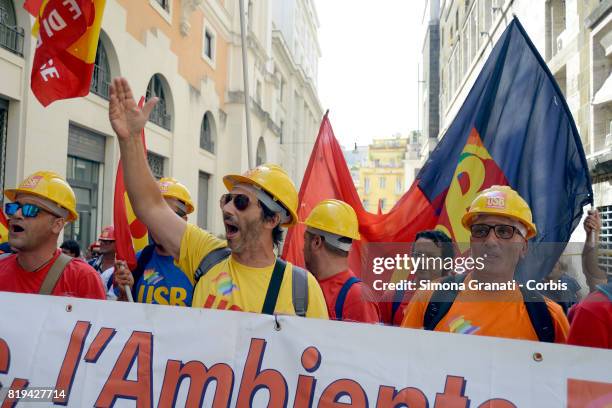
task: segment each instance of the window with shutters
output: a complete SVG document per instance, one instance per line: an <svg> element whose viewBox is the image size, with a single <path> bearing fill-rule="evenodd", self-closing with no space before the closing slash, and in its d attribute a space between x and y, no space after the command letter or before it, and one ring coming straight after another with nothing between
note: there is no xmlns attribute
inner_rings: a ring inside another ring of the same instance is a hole
<svg viewBox="0 0 612 408"><path fill-rule="evenodd" d="M607 273L609 280L612 275L612 205L597 207L600 215L602 226L599 239L599 252L598 263L600 268Z"/></svg>
<svg viewBox="0 0 612 408"><path fill-rule="evenodd" d="M261 138L260 136L258 143L256 157L256 165L258 166L262 164L266 163L266 150L265 143L262 136Z"/></svg>
<svg viewBox="0 0 612 408"><path fill-rule="evenodd" d="M207 229L207 224L209 196L209 187L210 175L203 172L199 172L198 189L198 199L197 218L198 226L204 229Z"/></svg>
<svg viewBox="0 0 612 408"><path fill-rule="evenodd" d="M105 99L109 100L109 88L111 75L106 50L101 40L99 41L95 60L94 67L90 89L91 92Z"/></svg>
<svg viewBox="0 0 612 408"><path fill-rule="evenodd" d="M200 131L200 148L214 154L215 152L215 132L214 119L211 112L206 112L203 118Z"/></svg>
<svg viewBox="0 0 612 408"><path fill-rule="evenodd" d="M155 0L164 10L169 11L169 1L171 0Z"/></svg>
<svg viewBox="0 0 612 408"><path fill-rule="evenodd" d="M17 26L17 22L13 0L0 0L0 47L6 49L19 56L23 56L24 34L24 28Z"/></svg>

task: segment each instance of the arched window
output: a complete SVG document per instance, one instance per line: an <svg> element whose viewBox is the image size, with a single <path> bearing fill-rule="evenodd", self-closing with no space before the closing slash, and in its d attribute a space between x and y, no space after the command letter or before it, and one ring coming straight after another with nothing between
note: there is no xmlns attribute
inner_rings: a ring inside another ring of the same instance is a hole
<svg viewBox="0 0 612 408"><path fill-rule="evenodd" d="M168 104L168 102L161 76L159 74L155 74L151 79L148 85L146 95L146 101L153 97L159 98L158 102L151 113L149 120L154 123L168 130L171 130L171 126L172 116Z"/></svg>
<svg viewBox="0 0 612 408"><path fill-rule="evenodd" d="M206 112L203 118L201 127L200 138L200 148L206 150L211 153L215 154L215 133L214 118L210 112Z"/></svg>
<svg viewBox="0 0 612 408"><path fill-rule="evenodd" d="M13 2L13 0L0 0L0 23L13 27L16 26L16 17Z"/></svg>
<svg viewBox="0 0 612 408"><path fill-rule="evenodd" d="M256 155L256 166L266 163L266 151L265 144L263 138L264 137L260 137L258 143Z"/></svg>
<svg viewBox="0 0 612 408"><path fill-rule="evenodd" d="M24 31L23 28L17 26L17 23L13 0L0 0L0 47L8 50L18 55L23 56Z"/></svg>
<svg viewBox="0 0 612 408"><path fill-rule="evenodd" d="M90 91L105 99L109 99L110 69L108 61L107 53L102 41L99 40L94 65L94 69L90 87Z"/></svg>

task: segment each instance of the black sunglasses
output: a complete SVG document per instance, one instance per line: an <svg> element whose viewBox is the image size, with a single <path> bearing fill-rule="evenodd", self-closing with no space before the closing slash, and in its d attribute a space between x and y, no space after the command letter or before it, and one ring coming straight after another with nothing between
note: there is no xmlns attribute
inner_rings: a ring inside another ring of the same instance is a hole
<svg viewBox="0 0 612 408"><path fill-rule="evenodd" d="M507 240L511 239L517 232L522 238L523 236L520 231L515 227L510 225L500 224L496 225L480 224L473 224L470 228L472 238L481 239L486 238L489 234L491 229L493 229L497 238Z"/></svg>
<svg viewBox="0 0 612 408"><path fill-rule="evenodd" d="M45 211L42 208L34 204L28 204L30 203L22 204L17 202L5 203L5 214L8 216L13 216L20 208L24 217L33 218L37 216L41 210Z"/></svg>
<svg viewBox="0 0 612 408"><path fill-rule="evenodd" d="M179 209L176 209L178 210L174 211L176 215L177 215L182 218L187 216L187 213Z"/></svg>
<svg viewBox="0 0 612 408"><path fill-rule="evenodd" d="M239 211L243 211L247 209L250 203L250 200L248 196L244 194L234 194L229 193L221 195L220 203L221 207L226 205L233 201L235 206Z"/></svg>

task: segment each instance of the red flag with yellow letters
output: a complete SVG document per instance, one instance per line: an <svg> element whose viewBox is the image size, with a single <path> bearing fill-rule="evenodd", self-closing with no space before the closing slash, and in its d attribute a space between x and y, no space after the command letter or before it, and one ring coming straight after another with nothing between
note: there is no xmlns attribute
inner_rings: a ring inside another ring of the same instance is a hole
<svg viewBox="0 0 612 408"><path fill-rule="evenodd" d="M47 106L57 100L71 98L88 95L94 66L103 13L106 0L45 0L39 1L31 0L24 4L24 8L29 11L33 10L39 5L32 33L39 38L33 62L31 77L31 90L43 106Z"/></svg>

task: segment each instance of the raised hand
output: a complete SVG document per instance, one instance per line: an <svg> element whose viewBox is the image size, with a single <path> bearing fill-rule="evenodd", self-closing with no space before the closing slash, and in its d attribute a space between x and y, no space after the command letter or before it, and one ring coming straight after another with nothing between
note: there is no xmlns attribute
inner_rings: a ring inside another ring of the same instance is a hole
<svg viewBox="0 0 612 408"><path fill-rule="evenodd" d="M583 225L585 230L588 235L593 231L594 231L598 234L601 228L601 222L599 213L596 209L588 211L588 215L585 220Z"/></svg>
<svg viewBox="0 0 612 408"><path fill-rule="evenodd" d="M140 134L146 123L152 110L158 101L156 97L149 99L142 108L139 108L133 96L130 86L125 78L119 77L113 79L110 89L109 118L113 129L120 140L127 140L131 137L140 137Z"/></svg>

